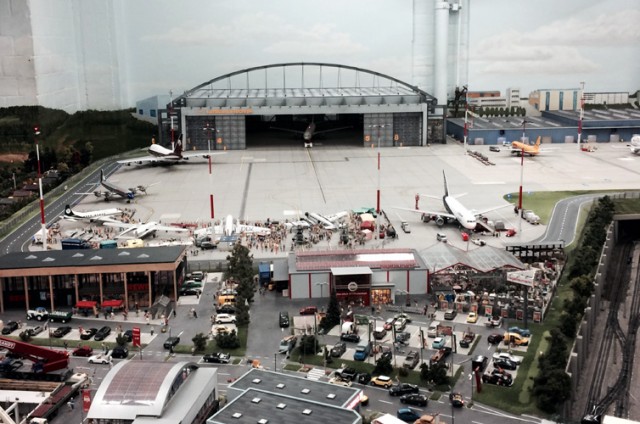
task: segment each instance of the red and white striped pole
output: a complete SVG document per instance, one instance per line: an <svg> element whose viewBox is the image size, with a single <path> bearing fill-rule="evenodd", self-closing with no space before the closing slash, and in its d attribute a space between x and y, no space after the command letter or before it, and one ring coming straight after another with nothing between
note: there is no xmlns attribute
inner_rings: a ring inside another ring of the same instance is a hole
<svg viewBox="0 0 640 424"><path fill-rule="evenodd" d="M581 150L582 127L583 122L584 112L584 102L585 104L584 88L585 82L581 82L580 105L580 109L578 125L578 140L577 142L578 146L580 152Z"/></svg>
<svg viewBox="0 0 640 424"><path fill-rule="evenodd" d="M40 212L41 218L42 234L43 250L46 251L47 249L47 242L46 225L45 218L44 201L42 183L41 166L40 162L39 149L38 137L40 134L40 129L37 125L34 128L34 138L36 146L37 164L37 173L39 189L40 203Z"/></svg>

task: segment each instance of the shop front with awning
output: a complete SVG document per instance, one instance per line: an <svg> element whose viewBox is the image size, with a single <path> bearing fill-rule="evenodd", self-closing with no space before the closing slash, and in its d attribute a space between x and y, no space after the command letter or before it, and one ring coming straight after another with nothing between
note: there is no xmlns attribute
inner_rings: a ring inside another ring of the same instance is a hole
<svg viewBox="0 0 640 424"><path fill-rule="evenodd" d="M371 305L371 286L372 272L369 267L331 267L331 290L335 290L336 296L339 303L345 303L350 306L354 306L359 307Z"/></svg>

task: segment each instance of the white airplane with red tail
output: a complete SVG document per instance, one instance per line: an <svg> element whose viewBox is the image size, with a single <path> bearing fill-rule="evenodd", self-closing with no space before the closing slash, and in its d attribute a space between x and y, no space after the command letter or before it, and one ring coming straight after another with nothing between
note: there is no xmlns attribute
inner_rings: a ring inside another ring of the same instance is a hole
<svg viewBox="0 0 640 424"><path fill-rule="evenodd" d="M141 164L146 162L159 163L177 163L183 160L188 160L193 157L209 158L210 156L224 154L227 152L193 151L187 152L183 151L183 146L182 142L183 136L181 133L177 142L171 149L164 147L154 143L147 150L150 156L139 157L130 159L118 160L117 162L121 164L131 165L132 163Z"/></svg>

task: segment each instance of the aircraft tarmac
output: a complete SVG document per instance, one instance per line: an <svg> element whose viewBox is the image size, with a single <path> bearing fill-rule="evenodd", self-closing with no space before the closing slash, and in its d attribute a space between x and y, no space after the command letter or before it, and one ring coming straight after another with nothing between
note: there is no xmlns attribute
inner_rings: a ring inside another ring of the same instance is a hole
<svg viewBox="0 0 640 424"><path fill-rule="evenodd" d="M414 208L416 194L443 195L442 170L446 172L451 192L468 193L459 200L471 210L499 205L504 194L518 192L522 159L512 156L508 151L490 152L488 146L469 146L469 150L479 150L496 165L486 165L465 153L463 145L454 141L444 145L432 145L428 147L381 148L381 167L378 176L376 148L315 144L313 148L285 146L261 146L214 157L211 175L207 160L194 159L186 163L170 166L123 167L110 176L110 181L121 186L147 185L156 184L128 206L137 210L136 217L144 222L151 220L165 224L176 223L205 225L231 214L250 223L272 221L299 220L307 211L325 214L362 207L375 207L378 182L381 190L381 205L400 236L395 240L373 240L364 247L408 247L422 250L436 243L435 232L443 232L449 236L450 243L465 248L455 224L438 227L433 223L421 223L419 214L392 209L394 206ZM581 152L576 144L553 144L556 150L531 158L524 158L524 206L527 210L527 194L539 191L572 190L635 190L640 172L635 154L608 143L601 143L595 152ZM507 228L523 229L513 238L483 237L487 243L499 246L508 243L531 241L543 235L544 225L534 226L525 222L519 223L511 206L487 214L489 219L505 221ZM105 208L104 200L88 195L75 207L84 210ZM419 202L421 209L442 209L442 202L422 196ZM213 251L200 252L199 259L224 259L228 253ZM268 249L252 251L255 258L283 256L287 253L275 254ZM400 231L400 221L410 222L412 229L411 235ZM213 193L215 220L211 219L209 200ZM337 248L337 236L325 248Z"/></svg>

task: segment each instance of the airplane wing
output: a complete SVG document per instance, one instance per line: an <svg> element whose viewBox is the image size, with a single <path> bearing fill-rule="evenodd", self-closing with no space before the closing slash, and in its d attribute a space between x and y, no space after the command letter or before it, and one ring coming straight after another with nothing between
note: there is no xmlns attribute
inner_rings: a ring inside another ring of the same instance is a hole
<svg viewBox="0 0 640 424"><path fill-rule="evenodd" d="M507 204L493 207L478 211L479 210L472 210L472 211L476 216L481 215L482 215L489 212L507 207L513 207L514 205L510 203Z"/></svg>
<svg viewBox="0 0 640 424"><path fill-rule="evenodd" d="M165 231L180 232L182 233L190 231L186 228L182 228L174 226L167 226L159 224L156 224L152 226L153 230L158 231Z"/></svg>
<svg viewBox="0 0 640 424"><path fill-rule="evenodd" d="M226 152L218 152L198 151L194 151L184 152L183 150L182 154L182 158L200 157L204 158L208 158L209 156L226 154Z"/></svg>
<svg viewBox="0 0 640 424"><path fill-rule="evenodd" d="M314 131L314 135L338 131L346 129L350 129L354 127L348 126L345 127L341 127L329 129L322 130L318 130Z"/></svg>
<svg viewBox="0 0 640 424"><path fill-rule="evenodd" d="M325 218L332 222L335 222L339 220L348 216L348 212L346 211L342 211L331 215L326 215Z"/></svg>
<svg viewBox="0 0 640 424"><path fill-rule="evenodd" d="M447 212L439 211L428 211L420 209L414 209L397 207L393 207L393 209L403 210L426 215L435 215L448 218L457 220L457 219L454 215Z"/></svg>
<svg viewBox="0 0 640 424"><path fill-rule="evenodd" d="M141 164L147 162L155 162L162 161L162 158L161 158L154 156L141 156L143 157L132 158L130 159L118 160L117 163L122 164L127 164L136 163ZM177 156L174 157L177 159Z"/></svg>
<svg viewBox="0 0 640 424"><path fill-rule="evenodd" d="M301 135L305 133L305 131L302 131L289 128L275 127L270 127L270 129L280 130L281 131L288 132Z"/></svg>

